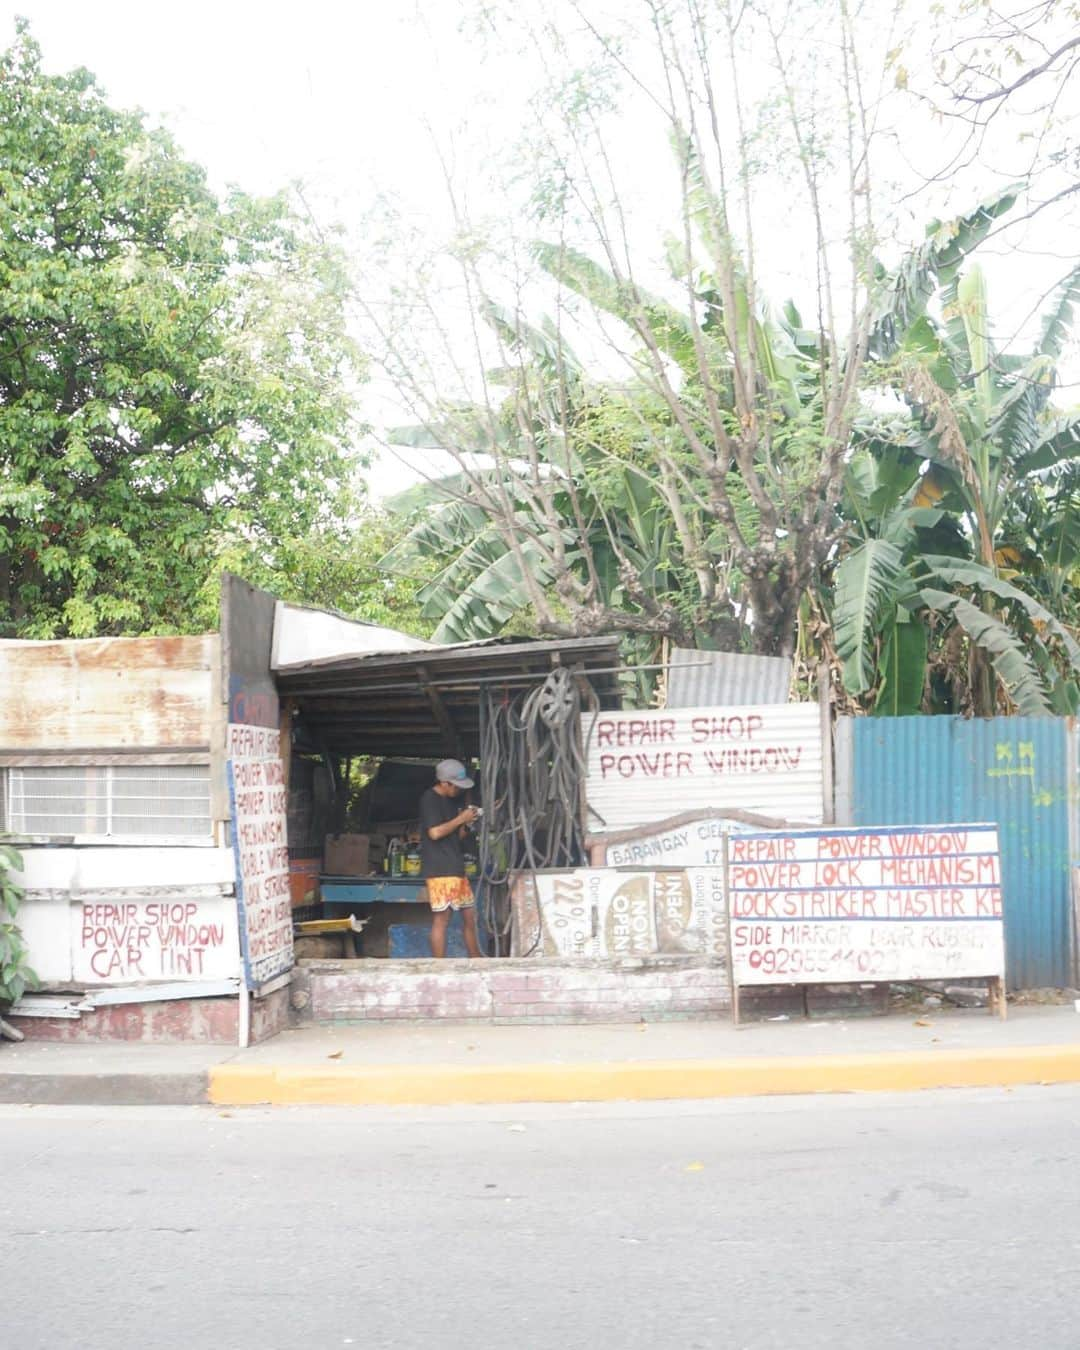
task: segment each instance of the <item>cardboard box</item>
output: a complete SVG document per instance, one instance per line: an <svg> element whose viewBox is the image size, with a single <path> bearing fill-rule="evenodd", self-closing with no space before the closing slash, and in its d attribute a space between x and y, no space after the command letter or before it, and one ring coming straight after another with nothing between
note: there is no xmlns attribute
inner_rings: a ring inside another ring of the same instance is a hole
<svg viewBox="0 0 1080 1350"><path fill-rule="evenodd" d="M370 842L368 836L363 834L326 835L324 846L324 871L327 875L338 876L367 876L371 870L370 855Z"/></svg>

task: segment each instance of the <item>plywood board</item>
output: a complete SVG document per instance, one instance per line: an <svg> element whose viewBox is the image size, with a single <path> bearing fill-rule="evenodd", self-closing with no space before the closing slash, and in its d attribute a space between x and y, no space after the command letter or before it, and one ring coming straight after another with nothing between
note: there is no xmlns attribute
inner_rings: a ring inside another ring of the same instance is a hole
<svg viewBox="0 0 1080 1350"><path fill-rule="evenodd" d="M226 739L233 752L227 764L230 797L237 900L245 975L249 988L257 990L293 967L294 959L287 836L287 794L281 757L261 757L265 744L263 737L245 738L242 727L230 723Z"/></svg>
<svg viewBox="0 0 1080 1350"><path fill-rule="evenodd" d="M655 954L704 955L724 960L727 951L726 920L722 868L701 867L684 869L624 870L601 868L522 874L516 880L512 896L514 919L512 955L540 957L631 958Z"/></svg>
<svg viewBox="0 0 1080 1350"><path fill-rule="evenodd" d="M1004 972L1004 927L997 829L991 825L952 825L742 835L730 838L728 873L733 977L737 985L906 981L1002 977Z"/></svg>

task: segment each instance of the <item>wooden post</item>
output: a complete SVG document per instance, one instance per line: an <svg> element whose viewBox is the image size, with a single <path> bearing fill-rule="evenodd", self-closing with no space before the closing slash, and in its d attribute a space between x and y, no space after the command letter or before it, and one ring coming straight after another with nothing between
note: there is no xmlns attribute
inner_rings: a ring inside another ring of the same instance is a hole
<svg viewBox="0 0 1080 1350"><path fill-rule="evenodd" d="M584 866L591 866L590 850L588 843L590 832L589 810L587 795L587 748L584 730L585 705L596 698L595 692L581 668L577 667L574 672L575 682L581 699L581 710L575 731L579 761L582 775L579 785L578 811L581 834L581 844ZM599 710L599 704L597 699L594 709L594 716Z"/></svg>
<svg viewBox="0 0 1080 1350"><path fill-rule="evenodd" d="M829 667L823 662L818 669L818 696L821 724L823 788L823 821L826 825L833 824L835 820L835 788L833 732L831 702L831 679Z"/></svg>
<svg viewBox="0 0 1080 1350"><path fill-rule="evenodd" d="M735 974L732 956L733 949L732 940L732 923L729 878L729 844L730 832L725 829L721 835L723 892L726 917L727 959L731 996L733 1024L737 1030L741 1027L739 989Z"/></svg>
<svg viewBox="0 0 1080 1350"><path fill-rule="evenodd" d="M288 791L290 784L292 751L291 736L292 716L294 704L292 699L285 699L280 703L279 714L279 754L282 762L285 791Z"/></svg>

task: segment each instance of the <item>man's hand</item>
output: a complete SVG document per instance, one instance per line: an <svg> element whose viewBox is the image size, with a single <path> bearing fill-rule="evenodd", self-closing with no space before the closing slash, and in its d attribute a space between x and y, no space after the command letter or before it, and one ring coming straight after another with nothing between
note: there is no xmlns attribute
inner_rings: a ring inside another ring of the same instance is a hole
<svg viewBox="0 0 1080 1350"><path fill-rule="evenodd" d="M440 840L457 831L471 827L480 816L478 808L471 806L467 806L453 818L439 825L431 827L428 831L428 836L433 840Z"/></svg>

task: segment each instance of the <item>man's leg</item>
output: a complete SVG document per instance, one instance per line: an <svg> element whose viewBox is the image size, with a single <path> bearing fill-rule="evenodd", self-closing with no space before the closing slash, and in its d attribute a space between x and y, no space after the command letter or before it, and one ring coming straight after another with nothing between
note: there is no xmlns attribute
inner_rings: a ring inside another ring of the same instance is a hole
<svg viewBox="0 0 1080 1350"><path fill-rule="evenodd" d="M470 958L478 958L482 956L479 945L475 906L471 906L461 910L463 925L463 933L465 945Z"/></svg>
<svg viewBox="0 0 1080 1350"><path fill-rule="evenodd" d="M432 953L433 958L445 958L447 932L452 910L448 909L433 912L431 932L430 936Z"/></svg>

